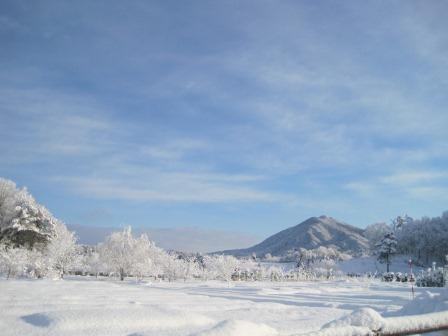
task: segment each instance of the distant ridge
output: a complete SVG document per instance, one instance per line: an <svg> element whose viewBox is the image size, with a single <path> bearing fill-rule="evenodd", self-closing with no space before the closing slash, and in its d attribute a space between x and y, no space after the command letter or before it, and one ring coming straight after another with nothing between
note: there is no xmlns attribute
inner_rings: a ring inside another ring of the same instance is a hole
<svg viewBox="0 0 448 336"><path fill-rule="evenodd" d="M263 256L268 253L274 256L280 256L285 255L287 251L300 248L312 249L321 246L337 248L341 251L354 255L359 255L369 250L369 245L367 240L363 235L363 230L345 223L340 222L331 217L323 216L318 217L312 217L297 225L279 232L271 236L258 244L248 248L223 251L220 253L237 256L246 256L254 253L258 256Z"/></svg>

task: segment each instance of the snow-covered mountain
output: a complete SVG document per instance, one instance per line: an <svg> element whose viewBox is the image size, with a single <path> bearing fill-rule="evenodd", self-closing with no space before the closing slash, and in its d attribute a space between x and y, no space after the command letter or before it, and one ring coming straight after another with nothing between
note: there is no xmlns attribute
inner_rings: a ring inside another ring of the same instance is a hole
<svg viewBox="0 0 448 336"><path fill-rule="evenodd" d="M249 248L223 251L221 253L237 256L244 256L254 253L258 256L263 256L268 253L274 256L280 256L285 255L287 251L300 248L312 249L321 246L338 248L340 251L356 255L368 251L369 247L368 241L363 235L363 230L359 228L340 222L333 218L324 216L312 217L293 227L284 230Z"/></svg>

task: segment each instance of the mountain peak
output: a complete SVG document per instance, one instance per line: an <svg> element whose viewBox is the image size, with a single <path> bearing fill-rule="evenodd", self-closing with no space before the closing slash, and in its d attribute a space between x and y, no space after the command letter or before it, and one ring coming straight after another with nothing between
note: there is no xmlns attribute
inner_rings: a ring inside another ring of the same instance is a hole
<svg viewBox="0 0 448 336"><path fill-rule="evenodd" d="M224 253L239 256L249 255L253 253L263 256L268 253L274 256L280 256L286 254L289 250L301 248L312 249L320 246L331 247L335 248L343 252L354 254L360 254L368 250L368 242L363 235L363 230L337 220L331 217L324 215L317 217L311 217L297 225L279 232L266 239L260 243L249 248L236 250L224 251Z"/></svg>

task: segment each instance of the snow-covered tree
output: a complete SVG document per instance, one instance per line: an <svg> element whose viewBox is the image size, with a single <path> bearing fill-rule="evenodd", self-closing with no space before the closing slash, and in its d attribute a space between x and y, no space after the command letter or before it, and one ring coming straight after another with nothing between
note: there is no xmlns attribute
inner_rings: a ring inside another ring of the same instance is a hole
<svg viewBox="0 0 448 336"><path fill-rule="evenodd" d="M133 253L133 264L131 268L131 273L139 279L141 279L145 276L149 276L153 262L150 257L150 251L152 248L153 243L151 242L146 234L142 234L140 237L134 240Z"/></svg>
<svg viewBox="0 0 448 336"><path fill-rule="evenodd" d="M397 250L397 240L393 232L390 232L386 234L383 238L377 245L378 261L382 262L380 263L385 263L387 268L387 272L391 271L390 270L391 260L392 255L396 254Z"/></svg>
<svg viewBox="0 0 448 336"><path fill-rule="evenodd" d="M183 253L179 253L176 258L178 263L178 267L181 278L183 278L185 282L188 279L201 277L202 273L202 269L203 265L201 262L201 258L198 259L198 255L190 255Z"/></svg>
<svg viewBox="0 0 448 336"><path fill-rule="evenodd" d="M9 264L7 274L12 275L42 277L48 275L51 271L55 271L62 276L74 260L76 247L74 235L42 205L38 204L25 188L18 189L14 182L0 178L0 240L4 246L0 251L0 257L4 265Z"/></svg>
<svg viewBox="0 0 448 336"><path fill-rule="evenodd" d="M55 233L46 247L44 254L48 259L52 269L54 271L62 278L67 271L75 266L80 260L80 253L79 247L76 243L76 237L74 233L69 231L63 223L58 222L55 227Z"/></svg>
<svg viewBox="0 0 448 336"><path fill-rule="evenodd" d="M208 274L214 279L219 279L229 281L231 280L232 276L238 269L240 263L238 259L232 256L224 255L215 255L211 256L205 256L204 260Z"/></svg>
<svg viewBox="0 0 448 336"><path fill-rule="evenodd" d="M132 236L131 227L127 227L121 232L113 232L100 247L100 254L102 259L108 266L111 270L118 273L122 281L125 276L134 274L140 276L145 273L149 273L151 262L150 255L151 243L146 235L143 235L137 239Z"/></svg>
<svg viewBox="0 0 448 336"><path fill-rule="evenodd" d="M381 240L384 236L386 234L392 231L392 228L387 224L383 222L379 222L381 223L375 223L367 226L365 230L364 231L364 236L368 239L371 250L373 251L377 245Z"/></svg>
<svg viewBox="0 0 448 336"><path fill-rule="evenodd" d="M106 270L106 266L104 262L101 258L99 252L94 249L87 251L84 261L85 269L87 273L95 275L95 277L98 277L98 275Z"/></svg>
<svg viewBox="0 0 448 336"><path fill-rule="evenodd" d="M37 203L33 197L29 194L25 188L18 189L13 181L0 178L0 240L8 244L16 246L24 246L31 248L37 245L45 245L55 233L55 229L57 225L57 221L49 211L43 206Z"/></svg>
<svg viewBox="0 0 448 336"><path fill-rule="evenodd" d="M9 246L2 244L0 247L0 267L1 273L5 274L7 278L13 277L18 275L22 275L25 271L26 266L28 263L28 257L26 249Z"/></svg>
<svg viewBox="0 0 448 336"><path fill-rule="evenodd" d="M334 248L321 246L317 248L309 250L303 248L293 251L296 259L296 271L298 274L297 278L307 279L324 277L329 278L338 270L338 263L342 261L350 259L350 255L341 252Z"/></svg>
<svg viewBox="0 0 448 336"><path fill-rule="evenodd" d="M413 219L409 216L406 214L403 216L398 216L392 220L392 227L394 231L395 232L396 232L402 229L409 224L412 223Z"/></svg>
<svg viewBox="0 0 448 336"><path fill-rule="evenodd" d="M442 216L433 218L425 217L414 220L408 216L404 216L403 223L395 233L398 241L397 253L410 255L414 260L421 265L430 265L432 261L445 262L444 257L448 252L448 244L445 243L448 241L448 212L444 212Z"/></svg>
<svg viewBox="0 0 448 336"><path fill-rule="evenodd" d="M165 264L166 264L167 253L162 249L158 247L153 243L152 243L148 251L148 255L150 260L151 260L151 267L149 271L149 276L153 276L156 279L161 276L165 273L166 268Z"/></svg>
<svg viewBox="0 0 448 336"><path fill-rule="evenodd" d="M173 253L171 254L166 253L160 257L163 261L162 270L163 268L163 274L170 282L183 277L186 276L186 269L184 260L178 259L177 255Z"/></svg>

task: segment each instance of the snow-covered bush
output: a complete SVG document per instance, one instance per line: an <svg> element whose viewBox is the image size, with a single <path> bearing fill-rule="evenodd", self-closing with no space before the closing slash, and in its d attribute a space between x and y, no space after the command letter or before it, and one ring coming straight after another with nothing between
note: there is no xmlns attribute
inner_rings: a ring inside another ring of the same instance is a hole
<svg viewBox="0 0 448 336"><path fill-rule="evenodd" d="M403 273L399 272L393 273L395 272L386 272L381 275L381 280L387 282L414 282L415 278L413 274Z"/></svg>
<svg viewBox="0 0 448 336"><path fill-rule="evenodd" d="M419 287L443 287L444 285L444 275L443 268L440 268L432 269L431 268L426 271L422 271L420 275L417 277L416 284Z"/></svg>
<svg viewBox="0 0 448 336"><path fill-rule="evenodd" d="M31 250L21 247L16 247L2 244L0 247L0 273L7 277L5 278L16 277L21 277L40 278L48 276L52 270L52 266L48 257L41 251L35 249Z"/></svg>
<svg viewBox="0 0 448 336"><path fill-rule="evenodd" d="M16 248L4 245L0 245L0 269L1 273L5 274L7 278L21 276L26 273L26 268L28 264L29 260L28 254L28 250L21 248Z"/></svg>

